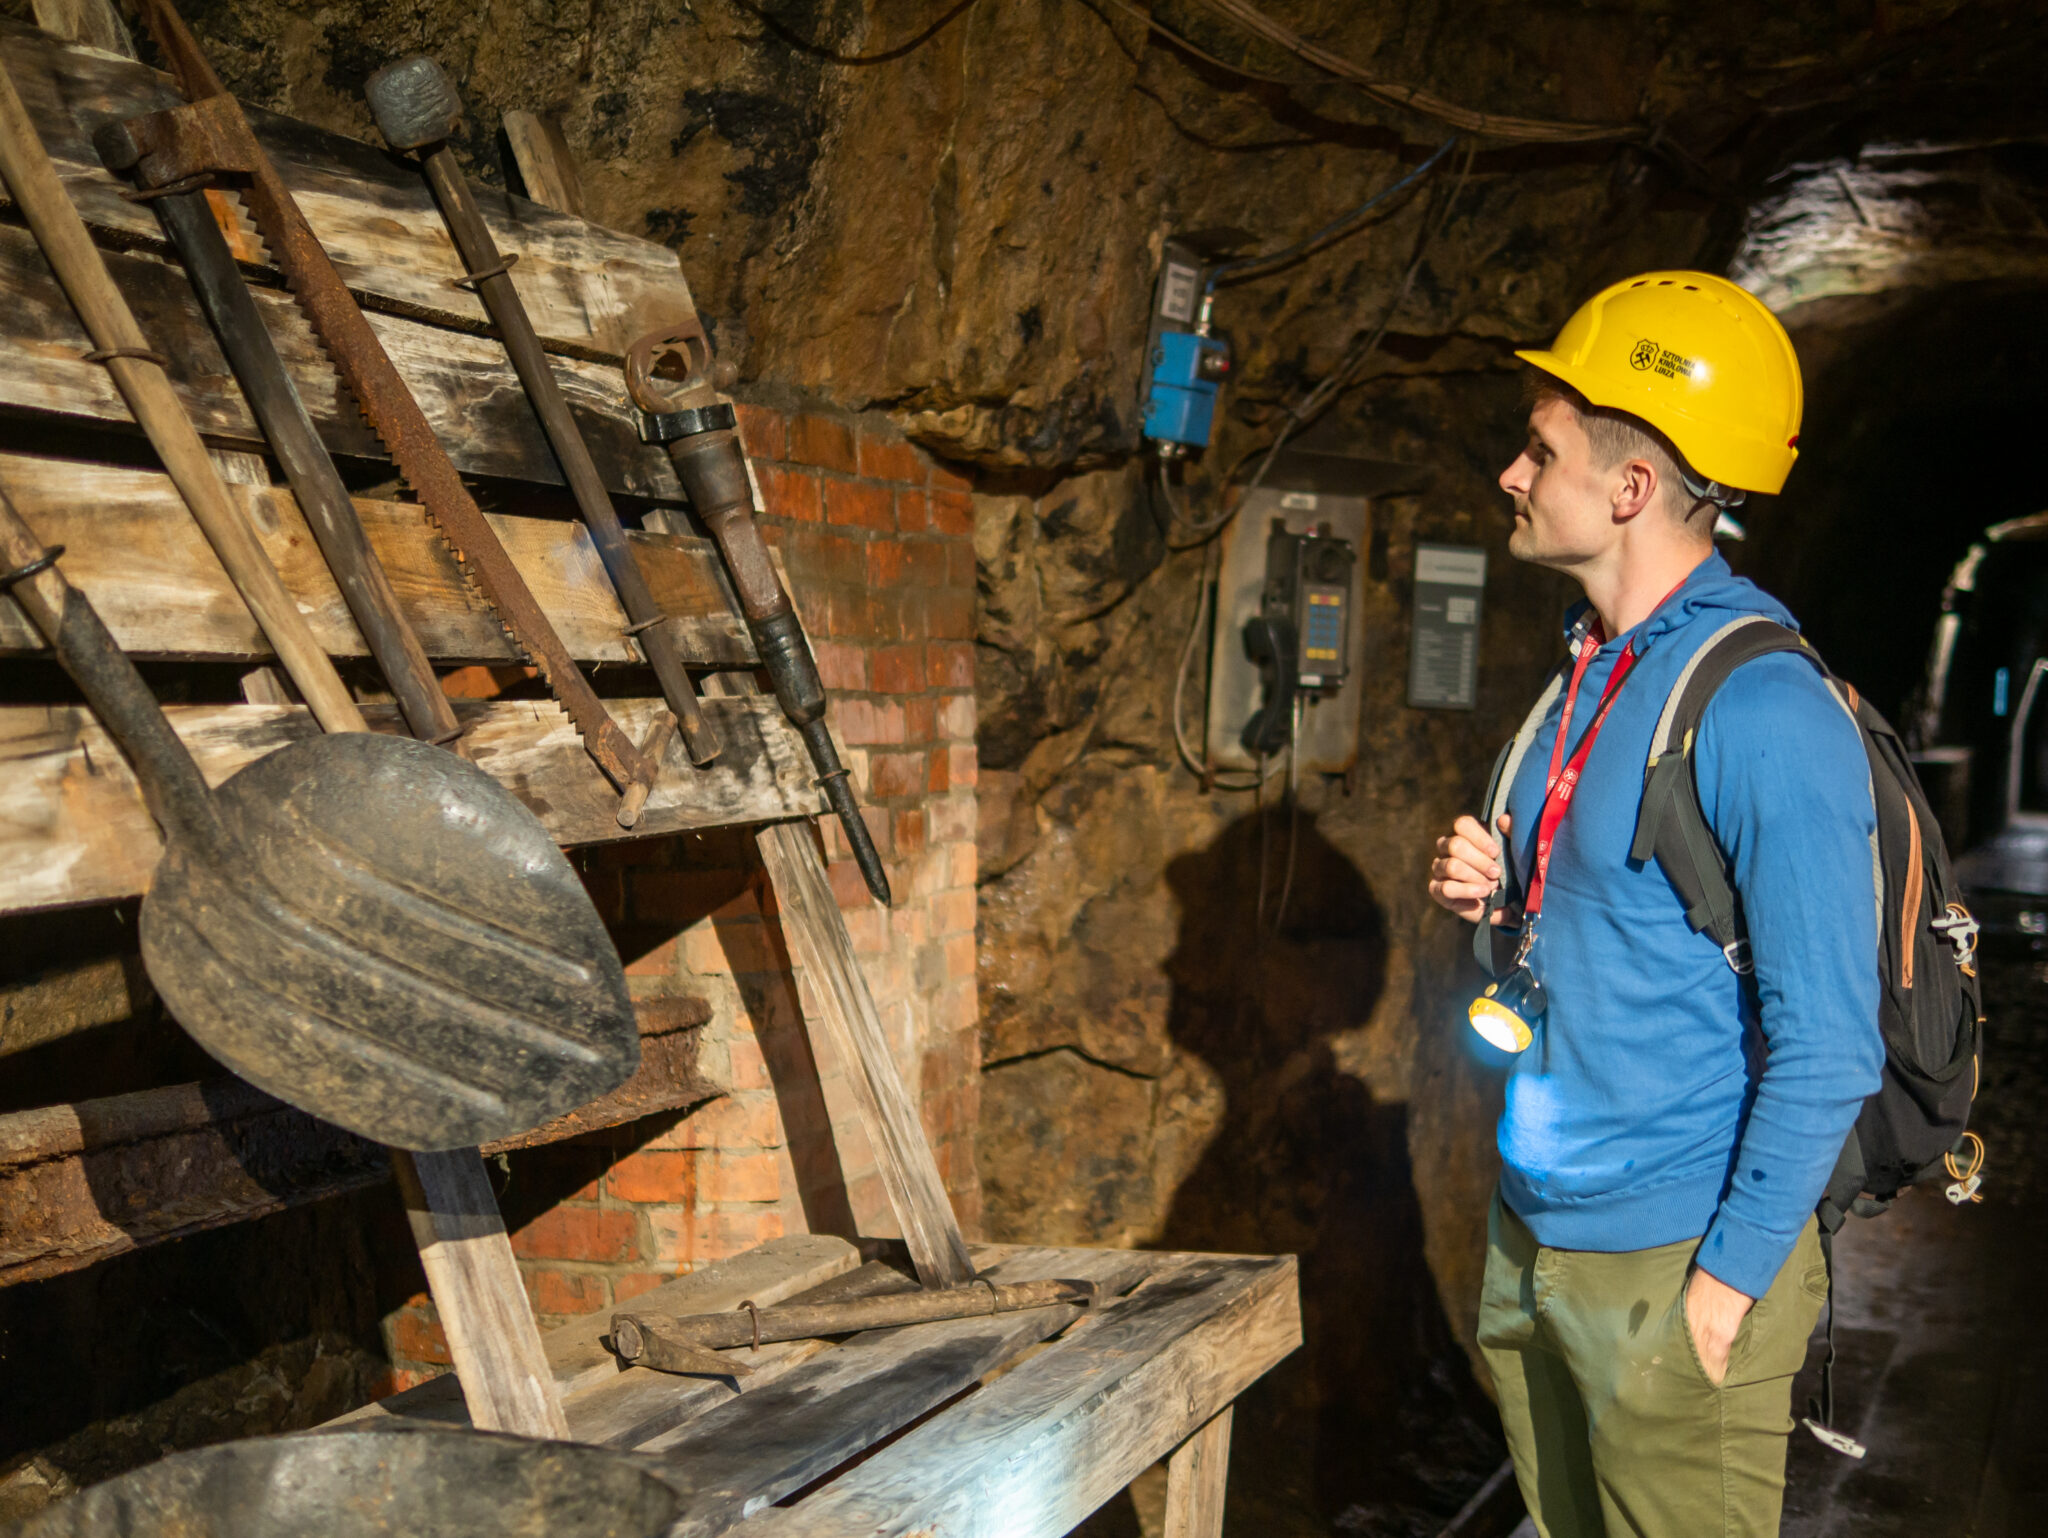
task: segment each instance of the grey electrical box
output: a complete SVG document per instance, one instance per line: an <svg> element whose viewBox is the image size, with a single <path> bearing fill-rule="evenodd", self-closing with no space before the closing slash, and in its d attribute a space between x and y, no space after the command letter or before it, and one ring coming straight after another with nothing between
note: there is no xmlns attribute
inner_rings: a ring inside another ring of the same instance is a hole
<svg viewBox="0 0 2048 1538"><path fill-rule="evenodd" d="M1483 548L1421 543L1416 546L1408 698L1411 707L1469 709L1475 708L1481 610L1487 558Z"/></svg>

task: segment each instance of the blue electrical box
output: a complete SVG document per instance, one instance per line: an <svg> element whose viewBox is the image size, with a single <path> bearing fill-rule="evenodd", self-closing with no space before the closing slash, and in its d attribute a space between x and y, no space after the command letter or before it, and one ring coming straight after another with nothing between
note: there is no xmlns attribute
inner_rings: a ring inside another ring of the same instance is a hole
<svg viewBox="0 0 2048 1538"><path fill-rule="evenodd" d="M1146 438L1198 448L1206 446L1210 440L1220 377L1229 370L1228 349L1220 339L1188 331L1162 331L1156 338L1151 352L1143 431Z"/></svg>

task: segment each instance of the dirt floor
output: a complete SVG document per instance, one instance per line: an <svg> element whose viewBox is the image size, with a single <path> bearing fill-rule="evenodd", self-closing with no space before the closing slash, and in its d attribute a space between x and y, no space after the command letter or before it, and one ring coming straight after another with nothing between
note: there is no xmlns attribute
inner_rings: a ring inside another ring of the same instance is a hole
<svg viewBox="0 0 2048 1538"><path fill-rule="evenodd" d="M1953 1208L1934 1187L1918 1189L1880 1219L1850 1223L1837 1245L1837 1421L1870 1448L1859 1462L1828 1451L1802 1432L1795 1433L1789 1464L1784 1538L2019 1538L2048 1531L2048 1351L2032 1309L2048 1250L2048 985L2048 951L2008 949L1985 958L1987 1037L1983 1083L1973 1121L1990 1149L1982 1203ZM1817 1384L1818 1342L1794 1396L1798 1414Z"/></svg>

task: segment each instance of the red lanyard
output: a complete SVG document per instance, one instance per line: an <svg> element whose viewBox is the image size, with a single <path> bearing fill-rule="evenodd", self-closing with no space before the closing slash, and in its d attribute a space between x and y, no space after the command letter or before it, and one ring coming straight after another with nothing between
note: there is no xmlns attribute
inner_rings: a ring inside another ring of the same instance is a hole
<svg viewBox="0 0 2048 1538"><path fill-rule="evenodd" d="M1604 642L1604 634L1596 617L1577 643L1577 653L1551 756L1543 806L1539 817L1534 870L1524 902L1524 919L1533 921L1541 911L1553 845L1598 735L1622 685L1637 660L1634 637L1623 650L1603 690L1596 712L1568 763L1564 761L1564 752L1582 680L1593 658Z"/></svg>

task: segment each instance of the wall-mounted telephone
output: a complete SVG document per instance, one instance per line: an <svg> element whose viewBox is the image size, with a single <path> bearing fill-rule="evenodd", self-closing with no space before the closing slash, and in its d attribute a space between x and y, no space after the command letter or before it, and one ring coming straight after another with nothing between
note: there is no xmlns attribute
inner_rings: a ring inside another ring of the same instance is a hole
<svg viewBox="0 0 2048 1538"><path fill-rule="evenodd" d="M1305 694L1309 703L1338 693L1351 671L1351 633L1356 586L1357 544L1339 535L1328 521L1291 531L1285 518L1272 518L1269 525L1258 611L1243 624L1245 656L1258 667L1263 699L1244 726L1240 740L1245 751L1256 758L1269 757L1287 746L1294 732L1297 704Z"/></svg>

